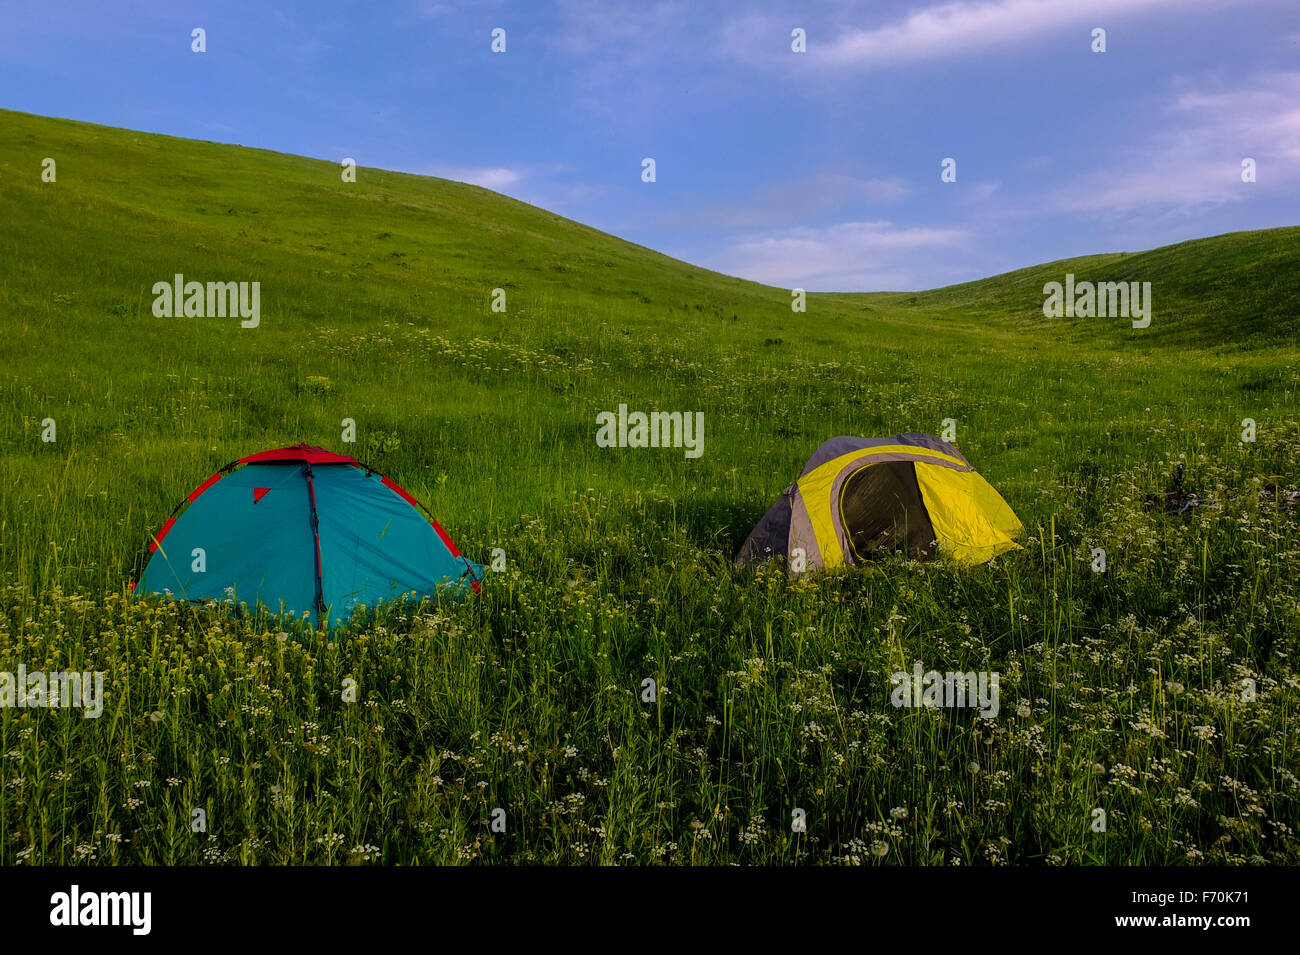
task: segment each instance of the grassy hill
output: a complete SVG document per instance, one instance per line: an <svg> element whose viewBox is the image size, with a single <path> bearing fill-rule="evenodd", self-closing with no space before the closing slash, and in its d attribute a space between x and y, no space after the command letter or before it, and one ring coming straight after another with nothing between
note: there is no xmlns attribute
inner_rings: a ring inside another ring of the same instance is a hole
<svg viewBox="0 0 1300 955"><path fill-rule="evenodd" d="M1295 341L1300 328L1295 306L1295 270L1300 252L1300 228L1291 227L1222 235L1142 252L1093 255L1039 265L990 278L902 298L912 308L955 319L964 313L1017 319L1020 330L1045 329L1079 342L1096 344L1099 339L1112 345L1214 348L1233 351ZM1086 317L1053 319L1043 317L1044 283L1063 282L1066 272L1074 274L1076 282L1152 282L1155 311L1151 327L1137 331L1121 322Z"/></svg>
<svg viewBox="0 0 1300 955"><path fill-rule="evenodd" d="M2 710L0 751L21 754L0 802L0 861L429 861L1298 862L1296 636L1300 628L1296 511L1277 502L1299 484L1298 228L1232 234L1149 251L1069 259L931 292L809 295L807 313L792 313L789 293L694 267L478 187L365 168L348 184L330 162L0 111L0 321L0 568L7 594L0 630L0 669L45 662L107 671L113 721ZM342 641L277 640L278 626L124 598L142 543L189 490L226 461L299 440L349 452L385 470L427 504L471 557L505 549L508 571L490 580L482 603L400 611ZM734 574L727 561L754 522L826 437L938 431L953 418L957 443L1030 528L1025 550L978 570L906 563L791 583L778 573ZM1002 673L1002 718L986 725L964 715L890 708L888 673L918 660L942 670L991 669ZM705 455L596 448L594 416L623 402L634 409L705 412ZM1149 330L1120 319L1045 319L1042 286L1069 273L1080 279L1152 281L1155 310ZM154 317L152 286L179 273L199 281L260 281L262 320ZM1163 491L1177 462L1211 506L1177 518L1142 508L1144 496ZM374 707L344 706L335 689L350 674ZM192 838L185 820L208 805L213 837ZM487 836L483 819L506 806L508 837ZM645 677L667 688L651 706L639 699ZM790 832L792 808L809 812L808 833ZM1108 573L1090 571L1092 547L1107 549ZM1106 834L1088 828L1096 807L1111 813ZM357 444L341 444L343 419L357 422ZM1257 441L1241 442L1243 418L1257 422ZM58 163L55 183L40 178L46 156ZM493 289L505 290L506 312L491 311ZM56 421L57 441L41 441L44 419Z"/></svg>

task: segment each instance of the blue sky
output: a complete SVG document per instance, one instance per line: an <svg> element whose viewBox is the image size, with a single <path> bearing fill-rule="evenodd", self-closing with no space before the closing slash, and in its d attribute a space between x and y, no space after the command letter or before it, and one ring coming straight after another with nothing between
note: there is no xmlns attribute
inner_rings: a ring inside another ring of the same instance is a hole
<svg viewBox="0 0 1300 955"><path fill-rule="evenodd" d="M1228 231L1300 224L1300 2L1292 0L1008 0L743 3L563 0L557 3L424 0L393 2L50 2L0 3L0 107L255 147L476 182L690 262L776 285L821 290L917 289L945 285L1069 255L1140 249ZM940 182L940 162L957 159L957 182ZM1257 160L1257 182L1240 181L1245 156ZM207 53L192 53L190 33L205 28ZM491 52L491 31L506 29L506 53ZM807 53L790 50L794 28L806 30ZM1095 27L1106 29L1106 53L1090 51ZM645 156L656 159L657 182L640 179Z"/></svg>

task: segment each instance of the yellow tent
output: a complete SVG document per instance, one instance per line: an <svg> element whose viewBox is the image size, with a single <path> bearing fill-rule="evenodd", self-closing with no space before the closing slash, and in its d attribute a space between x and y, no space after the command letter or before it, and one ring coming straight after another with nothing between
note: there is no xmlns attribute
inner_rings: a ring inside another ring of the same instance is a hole
<svg viewBox="0 0 1300 955"><path fill-rule="evenodd" d="M862 563L890 550L902 550L916 559L928 559L940 552L968 565L982 563L1018 546L1014 540L1024 527L1006 502L951 444L927 434L905 434L883 439L837 437L822 444L806 464L798 480L788 487L755 527L737 555L738 564L752 563L774 555L784 557L792 569L832 568Z"/></svg>

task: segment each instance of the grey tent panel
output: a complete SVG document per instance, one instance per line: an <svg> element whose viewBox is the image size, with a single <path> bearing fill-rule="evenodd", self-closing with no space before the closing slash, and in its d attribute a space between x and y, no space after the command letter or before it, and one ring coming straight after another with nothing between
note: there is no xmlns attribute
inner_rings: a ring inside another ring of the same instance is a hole
<svg viewBox="0 0 1300 955"><path fill-rule="evenodd" d="M800 473L800 478L828 461L845 454L873 447L895 445L919 447L943 453L956 458L968 465L965 458L950 444L932 435L920 433L906 433L887 438L877 439L866 439L848 436L840 436L827 440L815 450Z"/></svg>
<svg viewBox="0 0 1300 955"><path fill-rule="evenodd" d="M751 532L738 553L737 562L741 564L756 563L770 557L785 555L787 550L795 489L793 484L784 490L782 494L763 516Z"/></svg>

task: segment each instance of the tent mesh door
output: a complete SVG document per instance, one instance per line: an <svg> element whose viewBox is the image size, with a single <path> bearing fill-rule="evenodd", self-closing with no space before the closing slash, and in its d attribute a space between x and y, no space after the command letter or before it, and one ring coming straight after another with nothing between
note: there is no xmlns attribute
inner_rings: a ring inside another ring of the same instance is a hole
<svg viewBox="0 0 1300 955"><path fill-rule="evenodd" d="M929 559L934 553L934 532L924 505L912 461L880 463L864 467L850 475L843 485L840 502L840 514L855 560L871 561L886 551L904 550L912 559Z"/></svg>

